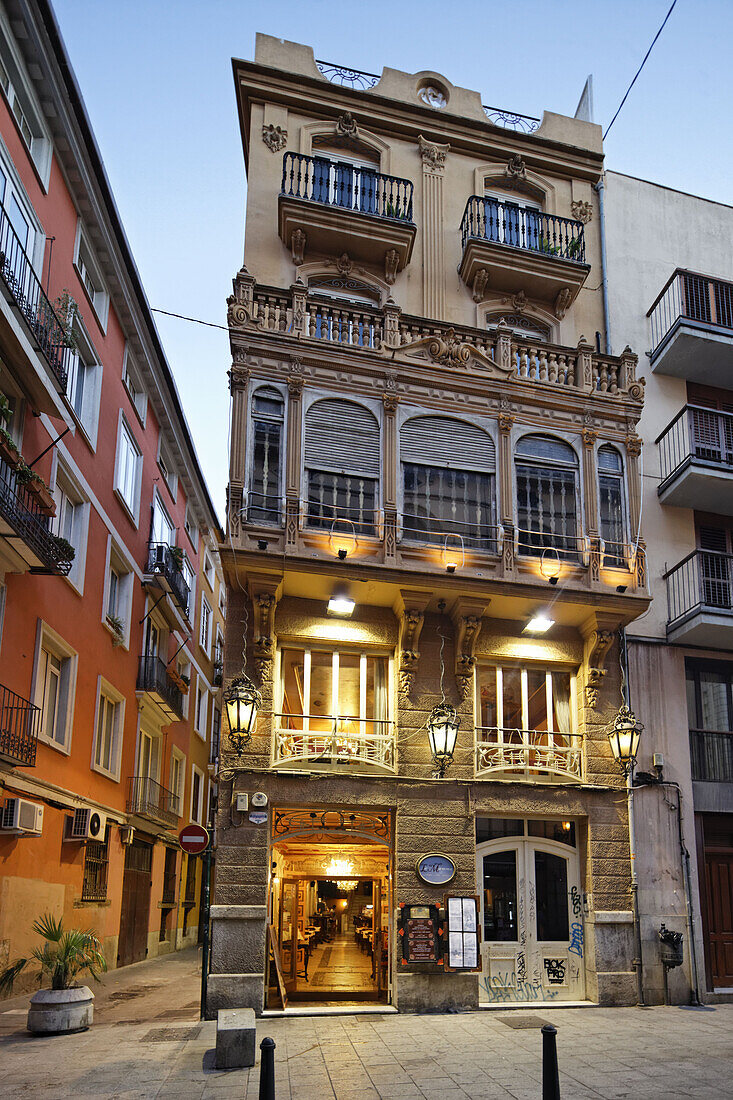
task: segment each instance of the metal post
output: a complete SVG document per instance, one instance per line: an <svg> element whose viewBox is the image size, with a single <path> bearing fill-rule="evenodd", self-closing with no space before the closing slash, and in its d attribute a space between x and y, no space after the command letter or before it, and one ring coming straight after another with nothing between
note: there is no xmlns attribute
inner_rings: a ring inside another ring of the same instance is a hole
<svg viewBox="0 0 733 1100"><path fill-rule="evenodd" d="M210 837L208 845L204 853L203 868L203 893L202 897L203 921L201 992L200 1019L206 1019L207 986L208 982L209 958L210 919L210 888L211 866L211 850L212 842Z"/></svg>
<svg viewBox="0 0 733 1100"><path fill-rule="evenodd" d="M634 766L632 762L627 769L627 790L629 841L631 873L631 887L634 933L634 953L633 966L636 973L637 997L637 1005L641 1007L645 1006L644 995L641 932L638 899L638 882L636 870L636 859L633 796L633 786Z"/></svg>
<svg viewBox="0 0 733 1100"><path fill-rule="evenodd" d="M259 1100L275 1100L275 1072L274 1061L275 1041L271 1038L265 1037L260 1044L261 1056L259 1091Z"/></svg>
<svg viewBox="0 0 733 1100"><path fill-rule="evenodd" d="M542 1063L542 1100L560 1100L559 1077L556 1043L557 1028L550 1024L545 1024L541 1030L543 1042Z"/></svg>

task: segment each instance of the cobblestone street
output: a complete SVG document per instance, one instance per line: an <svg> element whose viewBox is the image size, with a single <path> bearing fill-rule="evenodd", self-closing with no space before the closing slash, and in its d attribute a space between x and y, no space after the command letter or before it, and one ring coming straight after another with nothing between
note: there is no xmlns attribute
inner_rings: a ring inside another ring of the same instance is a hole
<svg viewBox="0 0 733 1100"><path fill-rule="evenodd" d="M510 1026L551 1021L557 1028L562 1100L589 1098L649 1100L695 1097L716 1100L733 1095L733 1004L713 1008L561 1009L533 1005L526 1010L497 1009L465 1014L417 1016L382 1013L341 1016L279 1017L258 1020L258 1042L267 1034L275 1039L277 1100L538 1100L541 1095L541 1036L538 1026ZM259 1068L224 1072L213 1069L215 1023L198 1021L198 955L188 951L110 973L97 990L96 1021L90 1032L61 1037L33 1038L25 1030L26 998L14 998L0 1006L0 1058L3 1068L3 1096L44 1098L91 1097L109 1100L196 1100L235 1097L251 1100L259 1095Z"/></svg>

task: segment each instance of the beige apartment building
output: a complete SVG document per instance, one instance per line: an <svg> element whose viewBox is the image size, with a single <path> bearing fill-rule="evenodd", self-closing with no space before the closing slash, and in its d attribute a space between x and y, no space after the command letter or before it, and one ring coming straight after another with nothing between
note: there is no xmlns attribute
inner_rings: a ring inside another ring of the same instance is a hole
<svg viewBox="0 0 733 1100"><path fill-rule="evenodd" d="M238 755L223 729L208 1011L250 1004L257 1012L292 1001L374 1001L405 1011L522 1002L635 1003L634 931L625 779L606 736L622 701L618 633L647 611L650 599L641 524L640 420L645 390L618 323L619 355L605 352L598 183L603 163L600 127L545 111L540 122L482 106L481 97L434 72L366 74L315 60L311 48L259 35L254 62L233 61L248 186L245 255L229 304L232 415L227 537L221 548L228 598L224 688L245 668L263 694L256 729ZM431 938L447 895L478 899L479 957L443 955ZM456 742L440 757L432 741L451 720L451 706L459 719Z"/></svg>

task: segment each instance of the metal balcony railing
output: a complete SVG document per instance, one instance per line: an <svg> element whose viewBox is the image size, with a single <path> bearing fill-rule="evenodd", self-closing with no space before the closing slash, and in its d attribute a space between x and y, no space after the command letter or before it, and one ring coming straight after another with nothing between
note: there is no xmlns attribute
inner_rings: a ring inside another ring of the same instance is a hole
<svg viewBox="0 0 733 1100"><path fill-rule="evenodd" d="M504 109L482 105L486 117L495 125L525 133L532 133L539 128L541 120L534 116L529 116Z"/></svg>
<svg viewBox="0 0 733 1100"><path fill-rule="evenodd" d="M733 414L693 405L686 405L655 441L659 448L661 475L660 491L664 490L665 482L679 473L687 465L693 461L709 464L727 469L733 469Z"/></svg>
<svg viewBox="0 0 733 1100"><path fill-rule="evenodd" d="M474 519L458 520L444 519L407 512L402 513L400 519L400 542L428 545L441 547L453 554L458 554L460 560L463 547L474 549L491 554L500 553L503 536L503 527L484 521L478 513L478 509L472 505L477 514ZM461 501L456 499L455 506L457 511L461 510ZM443 499L443 507L450 507L450 503Z"/></svg>
<svg viewBox="0 0 733 1100"><path fill-rule="evenodd" d="M180 720L183 716L183 696L180 690L169 678L166 664L159 657L144 655L140 657L137 684L137 690L149 692L163 699Z"/></svg>
<svg viewBox="0 0 733 1100"><path fill-rule="evenodd" d="M483 240L545 255L549 257L585 264L584 226L582 222L549 214L488 197L472 196L467 203L461 224L461 245L464 250L469 240Z"/></svg>
<svg viewBox="0 0 733 1100"><path fill-rule="evenodd" d="M574 780L582 780L582 737L578 735L544 731L501 728L497 727L475 727L475 768L477 776L496 776L502 774L510 778Z"/></svg>
<svg viewBox="0 0 733 1100"><path fill-rule="evenodd" d="M147 573L158 577L169 590L183 612L187 617L189 606L190 590L170 545L162 542L149 542Z"/></svg>
<svg viewBox="0 0 733 1100"><path fill-rule="evenodd" d="M581 535L567 534L560 531L552 531L548 529L529 529L515 528L515 551L519 556L557 559L587 565L589 551L587 538ZM528 516L530 523L533 517Z"/></svg>
<svg viewBox="0 0 733 1100"><path fill-rule="evenodd" d="M338 208L411 224L413 213L413 184L409 180L384 174L369 168L286 151L283 158L283 170L281 196L315 202Z"/></svg>
<svg viewBox="0 0 733 1100"><path fill-rule="evenodd" d="M0 685L0 757L18 766L35 766L37 742L42 710L37 706L3 685Z"/></svg>
<svg viewBox="0 0 733 1100"><path fill-rule="evenodd" d="M733 555L718 552L696 549L666 573L668 608L668 628L675 625L699 611L733 612Z"/></svg>
<svg viewBox="0 0 733 1100"><path fill-rule="evenodd" d="M70 356L72 352L67 334L45 293L4 206L0 202L0 275L18 308L33 338L41 350L59 385L61 392L66 392Z"/></svg>
<svg viewBox="0 0 733 1100"><path fill-rule="evenodd" d="M393 721L316 715L275 714L276 723L274 763L309 763L315 765L371 765L387 771L395 771L396 760L394 725Z"/></svg>
<svg viewBox="0 0 733 1100"><path fill-rule="evenodd" d="M685 320L727 331L733 337L733 283L681 269L676 269L647 313L650 318L653 355L679 320Z"/></svg>
<svg viewBox="0 0 733 1100"><path fill-rule="evenodd" d="M43 563L49 572L68 575L73 561L65 559L65 554L50 529L50 518L44 514L35 498L31 495L26 486L20 483L16 471L4 459L0 458L0 515Z"/></svg>
<svg viewBox="0 0 733 1100"><path fill-rule="evenodd" d="M149 777L139 776L129 777L128 784L128 797L126 806L127 812L141 816L171 826L175 826L178 820L177 805L178 800L174 794Z"/></svg>
<svg viewBox="0 0 733 1100"><path fill-rule="evenodd" d="M733 733L726 731L714 731L690 730L691 767L693 780L713 782L733 782Z"/></svg>

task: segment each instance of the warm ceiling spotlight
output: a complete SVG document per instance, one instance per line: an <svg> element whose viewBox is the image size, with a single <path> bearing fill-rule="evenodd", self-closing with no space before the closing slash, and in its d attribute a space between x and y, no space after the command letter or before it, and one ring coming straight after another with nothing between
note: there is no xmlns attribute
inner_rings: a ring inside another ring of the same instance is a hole
<svg viewBox="0 0 733 1100"><path fill-rule="evenodd" d="M266 551L268 548L268 541L264 539L260 539L257 543L258 550L262 551Z"/></svg>
<svg viewBox="0 0 733 1100"><path fill-rule="evenodd" d="M451 562L446 565L446 572L450 574L455 573L456 569L456 562Z"/></svg>
<svg viewBox="0 0 733 1100"><path fill-rule="evenodd" d="M539 634L544 634L554 625L555 621L551 619L543 613L540 612L532 616L524 628L524 633Z"/></svg>
<svg viewBox="0 0 733 1100"><path fill-rule="evenodd" d="M328 614L343 617L348 617L352 615L355 605L354 600L349 597L341 595L334 595L329 598L327 608Z"/></svg>

